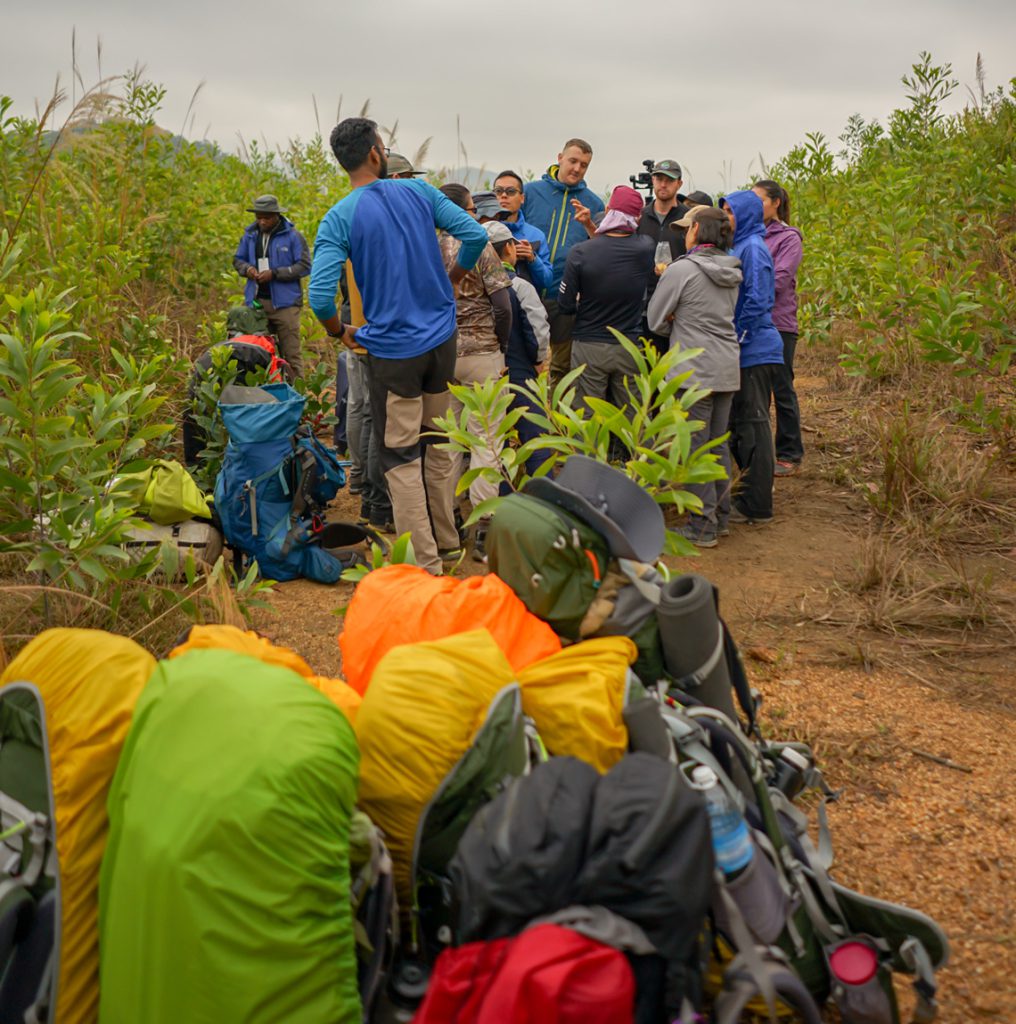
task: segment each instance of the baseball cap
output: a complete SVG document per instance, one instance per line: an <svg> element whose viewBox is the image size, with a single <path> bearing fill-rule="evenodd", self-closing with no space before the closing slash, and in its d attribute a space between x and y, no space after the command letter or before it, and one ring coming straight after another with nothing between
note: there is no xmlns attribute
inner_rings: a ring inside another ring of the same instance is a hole
<svg viewBox="0 0 1016 1024"><path fill-rule="evenodd" d="M687 210L683 216L679 219L671 222L670 228L688 228L693 224L698 213L702 206L693 206L691 209Z"/></svg>
<svg viewBox="0 0 1016 1024"><path fill-rule="evenodd" d="M414 175L424 175L426 172L422 170L415 170L409 160L401 154L390 152L388 156L387 169L388 176L408 174Z"/></svg>
<svg viewBox="0 0 1016 1024"><path fill-rule="evenodd" d="M714 205L712 197L708 194L700 190L696 190L683 197L677 197L687 204L695 206L702 206L711 207Z"/></svg>
<svg viewBox="0 0 1016 1024"><path fill-rule="evenodd" d="M499 221L490 221L483 225L485 229L490 243L495 245L513 239L513 235L507 225Z"/></svg>
<svg viewBox="0 0 1016 1024"><path fill-rule="evenodd" d="M482 192L473 193L472 197L476 210L477 217L485 217L499 219L501 215L506 213L493 191L480 191Z"/></svg>
<svg viewBox="0 0 1016 1024"><path fill-rule="evenodd" d="M681 167L677 161L669 159L665 159L657 162L652 169L651 174L656 175L656 174L665 175L675 180L681 179L682 175Z"/></svg>

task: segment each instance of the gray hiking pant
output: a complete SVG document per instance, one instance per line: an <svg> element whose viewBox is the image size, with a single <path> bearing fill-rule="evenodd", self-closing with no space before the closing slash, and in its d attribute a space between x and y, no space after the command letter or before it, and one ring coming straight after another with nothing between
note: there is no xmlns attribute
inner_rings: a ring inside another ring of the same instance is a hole
<svg viewBox="0 0 1016 1024"><path fill-rule="evenodd" d="M699 497L703 506L702 513L690 513L690 522L698 533L714 533L718 526L725 525L730 513L731 473L731 460L728 440L712 450L717 454L726 473L726 479L700 484L685 484L685 489ZM693 434L691 444L692 451L727 432L734 392L715 392L694 404L689 411L689 419L703 422L704 426Z"/></svg>

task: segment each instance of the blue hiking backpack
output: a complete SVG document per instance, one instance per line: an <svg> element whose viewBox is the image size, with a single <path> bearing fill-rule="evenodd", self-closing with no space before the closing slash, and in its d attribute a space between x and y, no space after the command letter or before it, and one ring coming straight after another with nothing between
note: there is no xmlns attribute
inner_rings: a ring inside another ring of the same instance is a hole
<svg viewBox="0 0 1016 1024"><path fill-rule="evenodd" d="M215 486L215 505L227 543L251 560L256 560L262 577L282 581L303 577L325 583L336 583L344 567L341 561L322 548L320 542L324 521L319 514L345 483L345 473L334 451L319 442L301 420L306 399L286 383L273 383L256 388L226 387L218 404L230 439Z"/></svg>

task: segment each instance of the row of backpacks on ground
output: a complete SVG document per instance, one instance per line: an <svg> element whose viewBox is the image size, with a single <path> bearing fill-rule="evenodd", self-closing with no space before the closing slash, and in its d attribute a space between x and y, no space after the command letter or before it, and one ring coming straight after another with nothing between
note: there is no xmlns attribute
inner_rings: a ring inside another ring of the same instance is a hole
<svg viewBox="0 0 1016 1024"><path fill-rule="evenodd" d="M0 1020L58 1021L432 1022L736 1022L747 1013L817 1022L822 1005L835 1002L847 1024L894 1024L900 1017L891 975L913 975L917 1021L935 1018L935 971L948 957L942 929L918 912L848 890L830 877L831 847L822 810L816 843L796 798L803 792L829 795L806 747L763 740L743 668L707 581L691 575L664 582L651 567L664 543L658 507L622 474L588 460L570 459L556 479L507 500L487 536L493 574L459 580L400 564L372 572L357 587L340 637L345 680L320 677L294 652L229 626L197 627L160 663L129 640L94 631L51 630L30 642L0 677L0 833L6 877L0 895Z"/></svg>

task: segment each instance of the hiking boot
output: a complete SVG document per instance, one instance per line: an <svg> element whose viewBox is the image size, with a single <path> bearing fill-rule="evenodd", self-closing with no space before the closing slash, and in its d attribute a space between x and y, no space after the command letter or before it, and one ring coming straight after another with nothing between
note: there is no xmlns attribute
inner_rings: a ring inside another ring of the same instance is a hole
<svg viewBox="0 0 1016 1024"><path fill-rule="evenodd" d="M457 564L463 557L464 553L464 549L460 547L446 549L439 549L439 556L442 562L448 564Z"/></svg>
<svg viewBox="0 0 1016 1024"><path fill-rule="evenodd" d="M357 521L360 525L364 525L370 523L372 511L371 503L365 498L360 501L361 503L360 510Z"/></svg>
<svg viewBox="0 0 1016 1024"><path fill-rule="evenodd" d="M793 476L800 472L801 463L787 460L777 460L775 463L774 476L779 477Z"/></svg>
<svg viewBox="0 0 1016 1024"><path fill-rule="evenodd" d="M472 557L474 561L484 564L488 561L485 549L485 543L489 523L485 520L481 520L476 526L474 534L472 550Z"/></svg>
<svg viewBox="0 0 1016 1024"><path fill-rule="evenodd" d="M395 533L396 529L393 519L392 509L374 506L371 511L369 521L369 525L378 532L391 534Z"/></svg>
<svg viewBox="0 0 1016 1024"><path fill-rule="evenodd" d="M708 525L700 527L692 523L688 523L679 529L681 535L699 548L712 548L718 546L717 532Z"/></svg>
<svg viewBox="0 0 1016 1024"><path fill-rule="evenodd" d="M727 518L725 518L718 520L716 533L718 537L724 537L729 536L730 532Z"/></svg>
<svg viewBox="0 0 1016 1024"><path fill-rule="evenodd" d="M762 517L749 515L734 505L731 509L728 519L729 523L741 525L758 525L767 523L771 521L773 517L772 515Z"/></svg>

